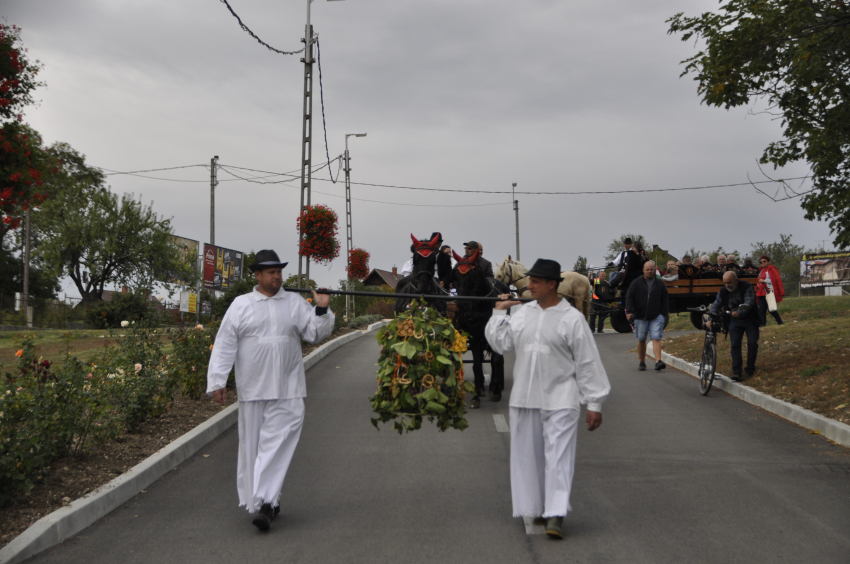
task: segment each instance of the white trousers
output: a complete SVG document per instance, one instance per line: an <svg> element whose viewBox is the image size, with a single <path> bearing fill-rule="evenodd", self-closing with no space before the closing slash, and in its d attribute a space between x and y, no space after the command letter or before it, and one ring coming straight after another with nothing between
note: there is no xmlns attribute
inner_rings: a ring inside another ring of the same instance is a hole
<svg viewBox="0 0 850 564"><path fill-rule="evenodd" d="M514 517L545 517L566 516L571 509L569 499L574 472L578 424L581 412L571 409L553 411L510 407L511 456L511 486Z"/></svg>
<svg viewBox="0 0 850 564"><path fill-rule="evenodd" d="M274 506L278 505L281 489L300 436L304 418L304 398L295 399L246 401L239 402L238 417L239 446L237 468L237 487L240 507L246 507L249 512L256 513L264 502Z"/></svg>

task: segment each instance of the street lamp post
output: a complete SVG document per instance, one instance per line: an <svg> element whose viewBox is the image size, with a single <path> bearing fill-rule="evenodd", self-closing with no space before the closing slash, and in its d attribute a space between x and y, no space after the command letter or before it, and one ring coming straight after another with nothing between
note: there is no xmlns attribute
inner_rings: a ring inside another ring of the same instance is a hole
<svg viewBox="0 0 850 564"><path fill-rule="evenodd" d="M353 248L352 227L351 201L350 184L350 159L348 145L348 139L350 136L359 137L366 137L366 133L360 134L345 134L345 187L346 209L346 259L347 265L350 258L350 253ZM346 315L349 319L353 318L354 302L354 296L346 295ZM352 279L350 275L347 278L347 284L346 289L351 290Z"/></svg>
<svg viewBox="0 0 850 564"><path fill-rule="evenodd" d="M311 13L310 9L312 0L307 0L307 13L304 42L305 46L305 57L300 60L305 64L304 83L304 95L302 141L300 213L311 204L311 176L312 142L312 74L313 67L312 46L313 30L311 24ZM299 232L298 288L309 286L309 273L310 259L306 256L306 268L300 252L300 245L303 238L303 225ZM327 0L331 1L342 1L340 0Z"/></svg>

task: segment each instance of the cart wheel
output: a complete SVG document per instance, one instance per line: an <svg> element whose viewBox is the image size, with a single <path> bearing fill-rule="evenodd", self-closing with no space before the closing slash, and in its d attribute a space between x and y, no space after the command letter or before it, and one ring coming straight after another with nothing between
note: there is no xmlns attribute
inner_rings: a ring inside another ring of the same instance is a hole
<svg viewBox="0 0 850 564"><path fill-rule="evenodd" d="M632 332L631 326L627 319L624 310L615 310L609 316L611 326L619 333L628 333Z"/></svg>

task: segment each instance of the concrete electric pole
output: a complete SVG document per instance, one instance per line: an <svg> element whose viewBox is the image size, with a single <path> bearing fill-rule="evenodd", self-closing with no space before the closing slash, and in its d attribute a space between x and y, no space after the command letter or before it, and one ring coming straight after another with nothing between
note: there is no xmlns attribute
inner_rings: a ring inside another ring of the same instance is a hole
<svg viewBox="0 0 850 564"><path fill-rule="evenodd" d="M516 232L516 261L519 262L520 260L520 244L519 227L518 204L518 200L515 199L514 193L517 183L512 183L512 190L513 208L515 212Z"/></svg>
<svg viewBox="0 0 850 564"><path fill-rule="evenodd" d="M350 257L350 253L353 248L352 226L351 203L350 180L350 159L348 147L348 137L352 136L359 137L364 137L368 134L365 133L361 134L345 134L345 187L346 209L346 262ZM346 295L346 317L352 320L354 309L354 296ZM346 290L351 290L352 279L349 274L347 281Z"/></svg>
<svg viewBox="0 0 850 564"><path fill-rule="evenodd" d="M216 170L219 157L215 156L211 161L211 165L210 169L211 173L211 179L210 177L211 187L210 214L210 236L209 245L215 245L215 188L218 184L217 179L217 174Z"/></svg>

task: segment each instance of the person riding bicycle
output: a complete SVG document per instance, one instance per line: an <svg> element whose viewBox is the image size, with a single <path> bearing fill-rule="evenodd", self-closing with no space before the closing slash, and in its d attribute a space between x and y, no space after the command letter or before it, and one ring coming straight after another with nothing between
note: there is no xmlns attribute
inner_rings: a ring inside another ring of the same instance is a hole
<svg viewBox="0 0 850 564"><path fill-rule="evenodd" d="M743 371L750 377L755 373L758 348L760 316L756 304L755 292L752 285L747 281L739 280L736 274L730 270L723 274L724 287L718 292L716 299L710 309L711 315L719 315L724 311L732 311L729 329L733 372L732 381L742 381L742 346L744 333L746 333L748 350L747 359L747 364ZM706 324L711 327L711 320Z"/></svg>

